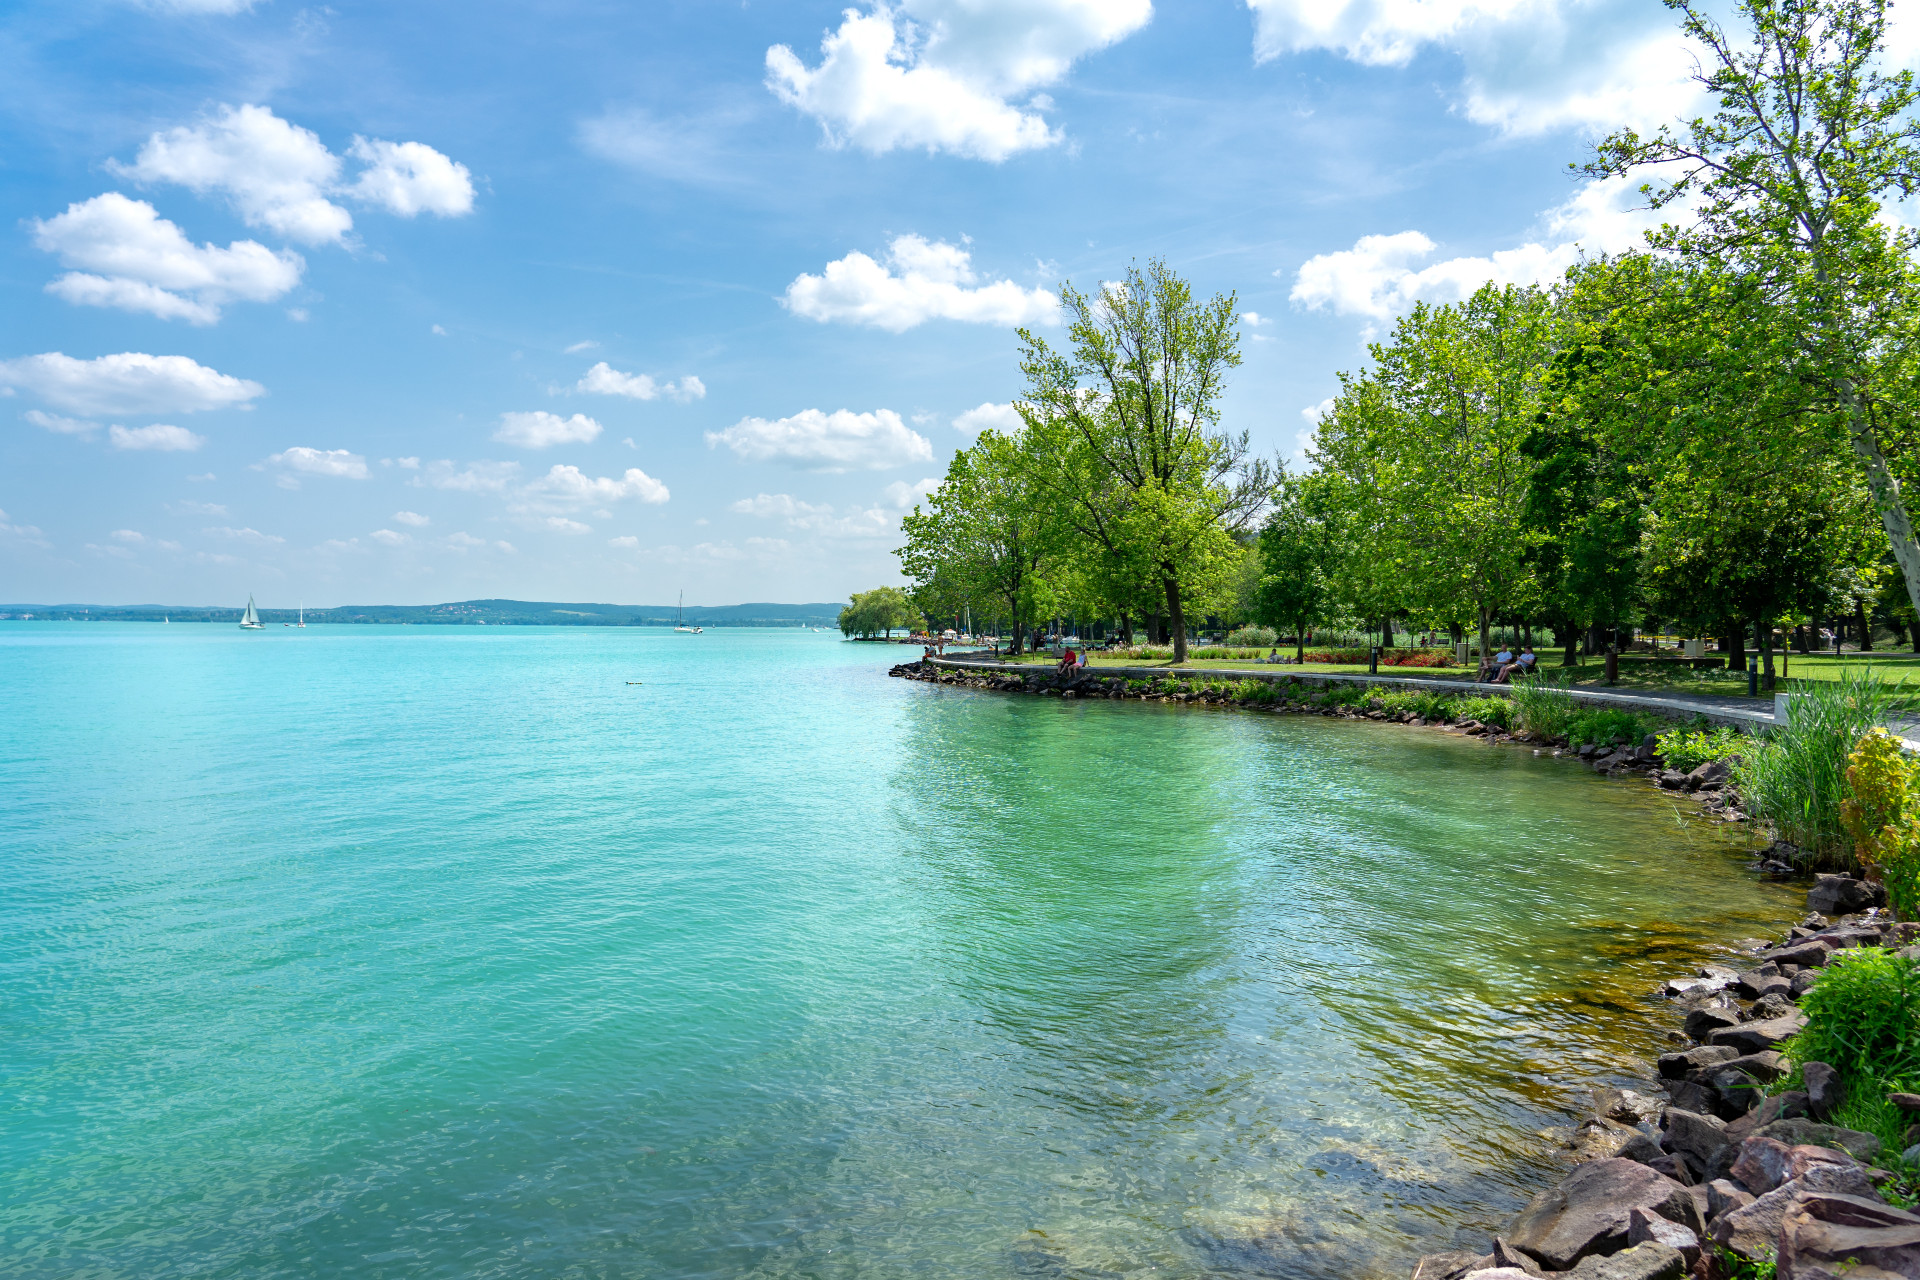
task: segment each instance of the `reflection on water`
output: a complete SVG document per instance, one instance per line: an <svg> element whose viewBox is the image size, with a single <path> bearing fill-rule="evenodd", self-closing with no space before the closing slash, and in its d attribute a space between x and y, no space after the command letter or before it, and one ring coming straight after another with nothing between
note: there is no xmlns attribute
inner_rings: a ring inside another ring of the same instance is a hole
<svg viewBox="0 0 1920 1280"><path fill-rule="evenodd" d="M1604 781L1574 764L1403 727L1172 707L1005 697L886 679L897 650L811 635L602 629L323 627L247 638L223 628L0 625L0 1144L0 1244L12 1274L51 1277L952 1277L1403 1277L1415 1253L1483 1239L1550 1175L1556 1125L1591 1085L1645 1075L1669 1021L1648 995L1660 979L1792 917L1793 893L1750 881L1734 841L1643 788Z"/></svg>

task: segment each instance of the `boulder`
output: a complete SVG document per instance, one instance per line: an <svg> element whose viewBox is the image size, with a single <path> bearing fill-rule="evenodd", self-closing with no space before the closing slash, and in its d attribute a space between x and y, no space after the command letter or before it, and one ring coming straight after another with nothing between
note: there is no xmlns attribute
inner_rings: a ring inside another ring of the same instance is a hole
<svg viewBox="0 0 1920 1280"><path fill-rule="evenodd" d="M1800 1091L1788 1091L1767 1097L1757 1111L1753 1113L1753 1121L1749 1131L1756 1131L1783 1119L1808 1117L1809 1111L1807 1094Z"/></svg>
<svg viewBox="0 0 1920 1280"><path fill-rule="evenodd" d="M1709 1182L1706 1187L1708 1201L1706 1216L1710 1221L1719 1219L1727 1213L1754 1203L1756 1196L1728 1178L1721 1178Z"/></svg>
<svg viewBox="0 0 1920 1280"><path fill-rule="evenodd" d="M1742 1143L1738 1157L1731 1166L1731 1176L1750 1191L1759 1194L1770 1192L1789 1182L1806 1179L1818 1165L1835 1165L1857 1170L1858 1166L1849 1154L1839 1149L1808 1145L1790 1145L1765 1135L1748 1139Z"/></svg>
<svg viewBox="0 0 1920 1280"><path fill-rule="evenodd" d="M1840 874L1822 874L1817 877L1815 887L1809 891L1807 900L1810 911L1828 915L1847 915L1885 904L1885 891L1883 886Z"/></svg>
<svg viewBox="0 0 1920 1280"><path fill-rule="evenodd" d="M1687 774L1692 788L1722 785L1728 780L1731 774L1731 767L1725 759L1704 763Z"/></svg>
<svg viewBox="0 0 1920 1280"><path fill-rule="evenodd" d="M1647 1167L1685 1187L1691 1187L1694 1183L1694 1178L1684 1157L1668 1153L1663 1154L1646 1162Z"/></svg>
<svg viewBox="0 0 1920 1280"><path fill-rule="evenodd" d="M1791 1016L1796 1013L1796 1004L1785 991L1772 991L1755 1002L1744 1012L1743 1021L1769 1021Z"/></svg>
<svg viewBox="0 0 1920 1280"><path fill-rule="evenodd" d="M1594 1115L1625 1125L1657 1121L1662 1111L1662 1104L1655 1099L1636 1091L1603 1087L1594 1089Z"/></svg>
<svg viewBox="0 0 1920 1280"><path fill-rule="evenodd" d="M1699 1183L1720 1150L1729 1145L1724 1122L1715 1117L1674 1108L1668 1111L1661 1145L1666 1150L1686 1160L1694 1183Z"/></svg>
<svg viewBox="0 0 1920 1280"><path fill-rule="evenodd" d="M1566 1280L1683 1280L1688 1271L1685 1255L1679 1250L1659 1241L1649 1240L1615 1255L1589 1257L1566 1274Z"/></svg>
<svg viewBox="0 0 1920 1280"><path fill-rule="evenodd" d="M1810 1116L1817 1121L1827 1122L1839 1108L1844 1098L1844 1086L1836 1070L1829 1064L1813 1061L1802 1064L1802 1073L1805 1081Z"/></svg>
<svg viewBox="0 0 1920 1280"><path fill-rule="evenodd" d="M1881 1145L1880 1139L1874 1134L1819 1123L1806 1119L1792 1118L1778 1121L1759 1131L1760 1135L1791 1145L1806 1145L1841 1150L1858 1160L1870 1161L1876 1157Z"/></svg>
<svg viewBox="0 0 1920 1280"><path fill-rule="evenodd" d="M1823 966L1832 948L1828 941L1816 938L1807 938L1762 953L1769 959L1779 964L1796 966L1802 968Z"/></svg>
<svg viewBox="0 0 1920 1280"><path fill-rule="evenodd" d="M1639 1245L1651 1241L1666 1245L1682 1254L1689 1272L1698 1261L1701 1253L1701 1245L1698 1235L1690 1228L1647 1213L1644 1209L1636 1209L1629 1214L1629 1245Z"/></svg>
<svg viewBox="0 0 1920 1280"><path fill-rule="evenodd" d="M1631 1160L1643 1164L1648 1164L1666 1154L1656 1140L1644 1133L1636 1131L1626 1141L1616 1153L1619 1158Z"/></svg>
<svg viewBox="0 0 1920 1280"><path fill-rule="evenodd" d="M1696 1230L1700 1227L1697 1208L1686 1187L1649 1166L1614 1157L1579 1166L1557 1186L1538 1194L1516 1219L1504 1237L1511 1246L1524 1251L1550 1270L1567 1270L1584 1257L1617 1253L1628 1245L1629 1215L1636 1207Z"/></svg>
<svg viewBox="0 0 1920 1280"><path fill-rule="evenodd" d="M1544 1273L1538 1263L1525 1253L1514 1249L1501 1238L1496 1236L1493 1245L1491 1257L1496 1268L1513 1268L1533 1276L1542 1276Z"/></svg>
<svg viewBox="0 0 1920 1280"><path fill-rule="evenodd" d="M1774 1049L1806 1027L1807 1017L1797 1009L1777 1017L1761 1019L1732 1026L1723 1026L1710 1032L1707 1038L1710 1043L1736 1048L1743 1054L1754 1054Z"/></svg>
<svg viewBox="0 0 1920 1280"><path fill-rule="evenodd" d="M1809 1193L1798 1198L1782 1216L1776 1274L1779 1280L1872 1280L1876 1277L1920 1277L1920 1217L1874 1199L1834 1193Z"/></svg>
<svg viewBox="0 0 1920 1280"><path fill-rule="evenodd" d="M1766 962L1737 976L1733 985L1742 998L1755 999L1761 994L1757 986L1781 975L1779 965L1771 959Z"/></svg>
<svg viewBox="0 0 1920 1280"><path fill-rule="evenodd" d="M1793 978L1788 997L1797 1002L1815 986L1823 972L1817 968L1802 968Z"/></svg>
<svg viewBox="0 0 1920 1280"><path fill-rule="evenodd" d="M1477 1255L1469 1251L1450 1251L1425 1255L1419 1259L1413 1271L1411 1280L1457 1280L1475 1270L1482 1270L1491 1265L1491 1259L1485 1255Z"/></svg>
<svg viewBox="0 0 1920 1280"><path fill-rule="evenodd" d="M1504 1267L1477 1270L1466 1273L1465 1280L1530 1280L1529 1273L1517 1268Z"/></svg>
<svg viewBox="0 0 1920 1280"><path fill-rule="evenodd" d="M1683 1024L1683 1031L1691 1039L1698 1041L1709 1041L1713 1032L1739 1026L1739 1016L1730 1010L1717 1008L1701 1008L1688 1014Z"/></svg>
<svg viewBox="0 0 1920 1280"><path fill-rule="evenodd" d="M1661 1055L1658 1061L1659 1074L1665 1079L1684 1079L1692 1072L1732 1060L1740 1056L1737 1050L1727 1046L1703 1045L1688 1050Z"/></svg>
<svg viewBox="0 0 1920 1280"><path fill-rule="evenodd" d="M1901 1110L1909 1113L1920 1112L1920 1094L1904 1092L1893 1092L1888 1095L1888 1101Z"/></svg>
<svg viewBox="0 0 1920 1280"><path fill-rule="evenodd" d="M1709 1085L1701 1081L1685 1080L1669 1083L1668 1088L1670 1106L1702 1114L1711 1114L1718 1103L1718 1093Z"/></svg>

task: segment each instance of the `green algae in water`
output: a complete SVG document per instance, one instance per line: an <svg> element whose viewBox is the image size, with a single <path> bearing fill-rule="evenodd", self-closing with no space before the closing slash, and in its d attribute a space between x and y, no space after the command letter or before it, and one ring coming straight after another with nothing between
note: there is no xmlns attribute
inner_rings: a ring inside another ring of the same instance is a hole
<svg viewBox="0 0 1920 1280"><path fill-rule="evenodd" d="M1550 1128L1592 1087L1648 1074L1671 1017L1650 994L1658 983L1792 918L1798 894L1747 877L1740 834L1693 820L1649 788L1599 779L1575 764L1400 727L1143 705L1009 698L885 679L897 651L808 634L511 629L327 628L246 638L215 628L0 624L0 946L6 1089L0 1096L0 1234L20 1275L707 1276L1403 1276L1418 1251L1484 1240L1556 1167Z"/></svg>

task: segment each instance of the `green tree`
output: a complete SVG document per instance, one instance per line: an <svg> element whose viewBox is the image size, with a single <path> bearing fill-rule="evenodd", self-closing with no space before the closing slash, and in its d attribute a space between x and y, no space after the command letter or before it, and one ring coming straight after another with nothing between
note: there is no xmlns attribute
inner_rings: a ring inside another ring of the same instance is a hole
<svg viewBox="0 0 1920 1280"><path fill-rule="evenodd" d="M1156 582L1170 623L1176 664L1187 658L1186 608L1194 596L1224 596L1237 558L1233 534L1259 517L1272 482L1265 462L1251 458L1248 434L1230 435L1220 429L1220 401L1227 373L1239 364L1238 323L1231 294L1198 303L1186 282L1157 260L1089 296L1063 284L1071 352L1057 352L1029 330L1020 330L1027 389L1018 407L1026 423L1033 482L1086 553L1103 555L1123 580Z"/></svg>
<svg viewBox="0 0 1920 1280"><path fill-rule="evenodd" d="M921 623L922 619L903 588L884 586L865 592L853 594L850 605L842 610L839 616L839 625L844 635L871 638L877 634L889 637L894 628L912 628Z"/></svg>
<svg viewBox="0 0 1920 1280"><path fill-rule="evenodd" d="M1920 126L1910 117L1917 93L1911 73L1884 74L1876 65L1886 36L1886 0L1739 0L1748 38L1739 43L1691 0L1666 0L1680 14L1682 28L1709 52L1698 80L1720 101L1717 113L1644 137L1627 129L1600 143L1588 173L1623 176L1650 165L1664 166L1659 177L1640 188L1655 207L1696 205L1690 224L1666 226L1652 238L1654 245L1750 282L1764 293L1779 318L1770 366L1799 381L1815 400L1810 408L1857 460L1913 606L1920 609L1920 552L1898 474L1898 449L1911 431L1911 351L1916 319L1912 229L1894 229L1881 219L1881 201L1890 194L1910 196L1920 184Z"/></svg>
<svg viewBox="0 0 1920 1280"><path fill-rule="evenodd" d="M1261 530L1257 547L1259 574L1249 610L1256 621L1293 631L1296 641L1296 659L1304 659L1304 635L1309 628L1332 621L1336 601L1335 582L1341 563L1341 536L1328 497L1328 488L1316 474L1292 476L1282 473L1274 507Z"/></svg>

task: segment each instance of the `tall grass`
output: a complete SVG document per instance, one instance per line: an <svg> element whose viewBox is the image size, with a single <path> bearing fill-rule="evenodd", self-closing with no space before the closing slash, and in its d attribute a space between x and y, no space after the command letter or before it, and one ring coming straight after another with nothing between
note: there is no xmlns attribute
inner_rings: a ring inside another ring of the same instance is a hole
<svg viewBox="0 0 1920 1280"><path fill-rule="evenodd" d="M1523 681L1515 681L1511 697L1518 727L1533 734L1554 738L1565 735L1579 714L1579 704L1558 681L1543 674Z"/></svg>
<svg viewBox="0 0 1920 1280"><path fill-rule="evenodd" d="M1845 776L1851 750L1864 732L1920 705L1920 700L1867 669L1842 673L1833 681L1793 681L1786 724L1777 726L1750 749L1735 771L1734 780L1749 814L1771 824L1780 838L1804 850L1803 861L1817 868L1856 870L1852 844L1841 821L1841 806L1851 793Z"/></svg>

